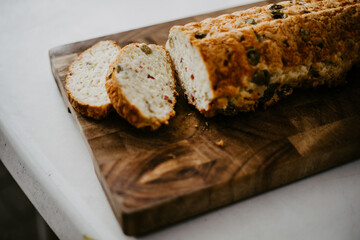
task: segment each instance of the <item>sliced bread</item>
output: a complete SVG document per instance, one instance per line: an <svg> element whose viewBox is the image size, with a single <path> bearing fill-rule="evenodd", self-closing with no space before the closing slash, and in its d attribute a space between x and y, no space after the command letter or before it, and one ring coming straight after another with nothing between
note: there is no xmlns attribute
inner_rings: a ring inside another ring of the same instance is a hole
<svg viewBox="0 0 360 240"><path fill-rule="evenodd" d="M65 86L69 100L75 110L85 116L95 119L100 119L106 116L112 108L111 103L105 89L105 82L111 65L116 59L120 52L120 47L113 41L101 41L91 47L83 52L79 56L72 64L69 68Z"/></svg>
<svg viewBox="0 0 360 240"><path fill-rule="evenodd" d="M152 45L132 43L122 49L118 58L114 64L112 71L106 83L106 88L110 99L115 110L132 125L138 128L149 127L154 131L163 124L168 124L168 120L175 115L174 107L176 100L175 80L170 57L168 52L163 46Z"/></svg>

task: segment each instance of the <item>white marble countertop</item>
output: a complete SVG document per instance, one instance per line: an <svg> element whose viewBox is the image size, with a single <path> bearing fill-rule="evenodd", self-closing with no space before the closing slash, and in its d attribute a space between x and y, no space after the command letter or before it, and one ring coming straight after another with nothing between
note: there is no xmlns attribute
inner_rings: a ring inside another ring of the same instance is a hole
<svg viewBox="0 0 360 240"><path fill-rule="evenodd" d="M56 46L180 18L248 3L252 0L187 0L177 1L155 0L137 0L79 1L75 0L35 1L15 1L5 0L0 3L0 157L17 182L47 222L61 239L83 239L83 235L96 239L127 239L132 237L124 236L113 214L94 172L90 156L74 120L67 111L51 73L47 50ZM360 159L353 162L278 189L195 218L143 237L145 239L287 239L351 239L360 240Z"/></svg>

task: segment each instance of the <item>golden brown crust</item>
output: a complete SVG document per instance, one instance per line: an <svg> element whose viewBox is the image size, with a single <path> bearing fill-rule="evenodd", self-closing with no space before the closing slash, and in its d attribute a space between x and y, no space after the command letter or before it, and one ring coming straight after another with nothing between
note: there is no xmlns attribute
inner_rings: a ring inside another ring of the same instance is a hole
<svg viewBox="0 0 360 240"><path fill-rule="evenodd" d="M92 106L88 104L85 104L77 100L73 96L68 90L67 92L68 98L70 103L75 110L82 115L88 117L92 118L96 120L99 120L107 116L113 109L111 103L105 105L99 106Z"/></svg>
<svg viewBox="0 0 360 240"><path fill-rule="evenodd" d="M163 124L167 125L169 124L168 120L175 115L175 111L173 110L163 119L152 117L148 117L143 115L141 111L135 106L126 97L123 93L117 79L115 75L111 71L105 85L107 92L113 107L117 112L120 116L127 120L129 123L138 128L150 127L151 130L155 130L159 128ZM165 50L167 58L168 63L171 64L171 59L169 54L167 50L162 46L151 44L150 45L159 49ZM176 94L174 72L172 68L172 77L174 84L173 92ZM133 43L124 47L121 51L122 52L133 45L138 45L138 43ZM121 52L115 64L119 61L121 57ZM173 108L176 102L176 98L172 104Z"/></svg>
<svg viewBox="0 0 360 240"><path fill-rule="evenodd" d="M292 88L299 87L313 87L324 84L335 86L344 82L344 76L355 62L359 62L360 56L360 1L341 0L335 1L322 0L312 1L306 1L282 2L276 5L269 5L205 20L199 23L191 23L184 26L175 26L171 31L175 29L179 30L189 38L192 44L200 53L208 72L215 96L208 109L200 109L205 115L210 117L220 112L231 113L235 114L239 111L248 111L253 110L260 104L266 107L277 101L284 96L291 94ZM206 35L198 38L200 33Z"/></svg>
<svg viewBox="0 0 360 240"><path fill-rule="evenodd" d="M69 71L66 78L66 82L65 87L68 98L70 103L75 110L76 111L82 115L88 117L92 118L96 120L99 120L107 116L113 109L111 102L107 104L99 106L93 106L88 104L81 101L75 97L73 95L69 89L68 86L68 81L69 77L73 74L71 70L74 63L81 60L83 56L83 55L87 50L83 51L78 57L69 67ZM114 46L120 50L121 49L116 43L116 42L108 40L112 42ZM95 47L102 42L99 42L94 45L91 48ZM112 68L111 64L110 66L110 70Z"/></svg>

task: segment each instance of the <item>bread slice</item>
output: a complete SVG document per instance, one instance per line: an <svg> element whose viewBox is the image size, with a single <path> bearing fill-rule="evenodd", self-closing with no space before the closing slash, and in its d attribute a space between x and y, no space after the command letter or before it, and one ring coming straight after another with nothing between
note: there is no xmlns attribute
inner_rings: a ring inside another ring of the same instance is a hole
<svg viewBox="0 0 360 240"><path fill-rule="evenodd" d="M66 80L66 84L65 86L69 100L75 110L85 116L95 119L100 119L106 116L112 108L110 101L105 88L106 77L108 76L110 67L120 53L120 47L113 41L100 41L79 55L79 57L71 64Z"/></svg>
<svg viewBox="0 0 360 240"><path fill-rule="evenodd" d="M138 128L149 127L154 131L163 124L168 124L168 120L175 115L174 107L176 100L175 80L170 57L166 49L162 46L133 43L124 47L121 51L118 59L114 64L113 70L106 83L106 88L110 99L116 111L131 124Z"/></svg>
<svg viewBox="0 0 360 240"><path fill-rule="evenodd" d="M190 103L206 116L211 117L219 113L227 115L233 115L240 111L248 111L253 110L258 106L268 106L291 94L294 88L314 87L321 85L335 86L345 82L346 72L355 64L360 61L360 1L344 0L296 0L277 3L224 15L218 17L171 28L166 47L170 53L179 81Z"/></svg>

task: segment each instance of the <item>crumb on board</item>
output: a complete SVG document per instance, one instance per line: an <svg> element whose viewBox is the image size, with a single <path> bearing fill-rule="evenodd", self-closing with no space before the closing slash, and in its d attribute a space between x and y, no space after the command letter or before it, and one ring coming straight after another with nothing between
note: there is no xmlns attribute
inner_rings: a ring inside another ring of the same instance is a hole
<svg viewBox="0 0 360 240"><path fill-rule="evenodd" d="M83 237L85 240L94 240L94 238L88 237L88 236L84 234Z"/></svg>
<svg viewBox="0 0 360 240"><path fill-rule="evenodd" d="M222 147L224 144L223 140L220 140L216 142L216 145L220 147Z"/></svg>

